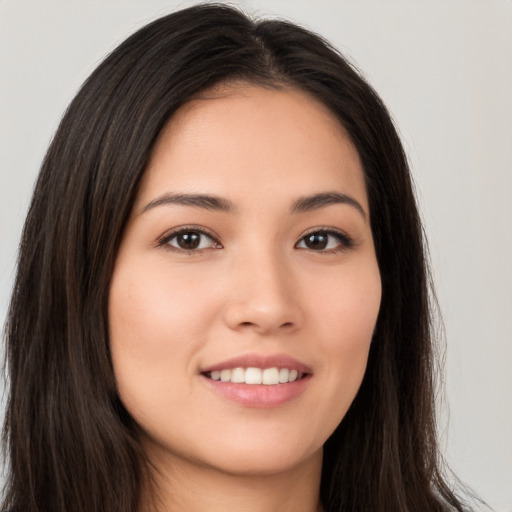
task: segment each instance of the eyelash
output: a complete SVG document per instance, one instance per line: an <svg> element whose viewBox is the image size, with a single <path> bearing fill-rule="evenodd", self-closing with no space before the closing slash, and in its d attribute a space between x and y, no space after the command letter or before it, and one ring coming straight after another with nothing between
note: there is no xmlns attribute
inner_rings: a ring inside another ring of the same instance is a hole
<svg viewBox="0 0 512 512"><path fill-rule="evenodd" d="M169 233L159 240L158 245L172 251L189 255L198 254L207 248L197 248L189 250L170 245L171 240L181 235L189 233L195 233L209 238L216 247L207 247L217 249L222 248L222 246L215 236L206 229L195 226L182 226Z"/></svg>
<svg viewBox="0 0 512 512"><path fill-rule="evenodd" d="M215 236L209 231L196 226L182 226L169 233L159 240L157 245L172 251L188 255L198 254L207 249L219 249L223 247ZM304 234L295 245L295 248L302 250L308 250L320 254L335 254L349 250L354 247L354 240L346 234L340 231L331 228L315 227ZM170 244L171 240L179 236L188 233L194 233L209 238L212 242L213 247L197 248L187 250ZM307 247L297 247L301 242L302 244L309 235L319 235L321 234L336 238L339 244L336 248L316 250Z"/></svg>
<svg viewBox="0 0 512 512"><path fill-rule="evenodd" d="M314 234L318 235L319 234L330 236L336 238L339 243L337 247L330 249L315 250L311 249L314 252L321 254L334 254L346 251L352 249L354 246L354 240L344 232L332 228L322 227L316 227L303 234L296 246L300 243L304 241L307 237ZM301 249L309 249L308 247L300 248Z"/></svg>

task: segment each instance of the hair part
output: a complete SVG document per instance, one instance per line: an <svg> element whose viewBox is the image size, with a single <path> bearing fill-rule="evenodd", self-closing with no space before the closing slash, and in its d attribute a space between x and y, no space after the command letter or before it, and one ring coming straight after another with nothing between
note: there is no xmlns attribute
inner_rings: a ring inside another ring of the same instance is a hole
<svg viewBox="0 0 512 512"><path fill-rule="evenodd" d="M155 141L169 118L187 101L221 83L247 82L265 87L296 87L324 103L345 127L361 157L369 199L372 231L383 285L382 304L362 386L346 416L325 445L320 499L328 511L428 512L464 509L441 476L434 418L433 359L428 274L421 225L417 210L407 160L389 114L375 91L347 61L322 38L290 23L272 20L253 21L234 8L211 4L192 7L156 20L132 35L107 57L84 84L66 112L45 157L23 231L15 286L6 324L7 356L10 390L3 438L10 465L2 511L45 512L81 511L136 512L149 469L138 441L137 428L118 397L109 349L108 304L110 279L122 234Z"/></svg>

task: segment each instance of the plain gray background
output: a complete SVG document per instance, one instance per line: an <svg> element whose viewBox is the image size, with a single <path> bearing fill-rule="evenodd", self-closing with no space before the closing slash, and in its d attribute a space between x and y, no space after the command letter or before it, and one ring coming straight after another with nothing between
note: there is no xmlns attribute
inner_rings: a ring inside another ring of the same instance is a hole
<svg viewBox="0 0 512 512"><path fill-rule="evenodd" d="M412 164L421 209L427 228L436 285L446 328L446 387L440 399L440 430L445 456L460 478L474 488L499 512L512 512L512 74L512 4L511 0L443 1L414 0L338 1L247 0L233 3L256 15L275 15L291 19L326 36L364 71L394 115ZM80 85L107 52L136 29L159 16L194 3L158 0L0 0L0 323L4 320L13 279L17 245L37 171L47 146L63 112Z"/></svg>

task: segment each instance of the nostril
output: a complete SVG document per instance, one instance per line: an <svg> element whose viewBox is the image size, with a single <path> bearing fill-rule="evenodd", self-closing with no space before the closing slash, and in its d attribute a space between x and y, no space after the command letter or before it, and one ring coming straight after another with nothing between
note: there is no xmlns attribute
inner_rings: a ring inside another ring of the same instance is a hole
<svg viewBox="0 0 512 512"><path fill-rule="evenodd" d="M241 322L239 325L242 327L253 327L258 324L253 323L255 322L245 321L246 322ZM286 322L282 324L281 323L280 328L291 328L294 326L293 322Z"/></svg>

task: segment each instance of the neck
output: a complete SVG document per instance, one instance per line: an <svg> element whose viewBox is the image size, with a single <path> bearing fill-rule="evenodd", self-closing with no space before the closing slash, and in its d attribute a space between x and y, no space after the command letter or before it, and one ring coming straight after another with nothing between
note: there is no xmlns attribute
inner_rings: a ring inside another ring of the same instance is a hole
<svg viewBox="0 0 512 512"><path fill-rule="evenodd" d="M154 465L150 484L143 487L141 512L204 512L227 512L243 510L245 512L322 512L319 497L322 458L320 452L296 467L281 472L269 474L229 474L207 467L194 467L188 464L174 464L171 468L161 464Z"/></svg>

